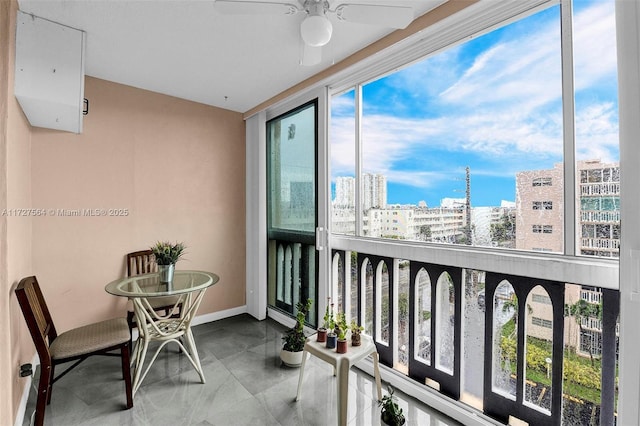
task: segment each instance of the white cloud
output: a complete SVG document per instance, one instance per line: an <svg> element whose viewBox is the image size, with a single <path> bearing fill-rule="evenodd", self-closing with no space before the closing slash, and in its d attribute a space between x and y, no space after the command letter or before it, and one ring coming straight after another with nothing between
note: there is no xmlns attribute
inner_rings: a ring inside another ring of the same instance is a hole
<svg viewBox="0 0 640 426"><path fill-rule="evenodd" d="M516 171L547 167L562 158L562 143L563 131L561 94L561 68L559 22L555 19L545 23L534 18L535 27L522 26L506 33L509 37L499 41L471 61L466 69L460 70L460 65L465 63L464 46L455 47L386 78L393 93L385 106L393 107L393 116L380 113L366 115L363 122L364 157L363 162L365 170L386 174L391 181L422 187L432 185L438 175L472 158L477 158L473 173L496 176L513 176ZM574 15L576 88L593 91L597 84L615 81L615 27L613 2L597 2ZM593 95L583 98L576 110L576 142L578 158L616 161L618 152L617 113L610 96L601 99ZM354 122L337 117L332 123L332 164L334 176L348 169L353 174L355 161L353 136ZM421 158L424 165L423 172L408 170L407 162L419 163ZM433 151L458 153L458 157L445 155L435 163L433 157ZM393 104L396 94L402 105ZM425 118L415 118L419 113Z"/></svg>
<svg viewBox="0 0 640 426"><path fill-rule="evenodd" d="M615 18L614 1L602 1L576 14L574 21L574 53L575 84L576 90L587 88L602 79L616 78L616 57Z"/></svg>

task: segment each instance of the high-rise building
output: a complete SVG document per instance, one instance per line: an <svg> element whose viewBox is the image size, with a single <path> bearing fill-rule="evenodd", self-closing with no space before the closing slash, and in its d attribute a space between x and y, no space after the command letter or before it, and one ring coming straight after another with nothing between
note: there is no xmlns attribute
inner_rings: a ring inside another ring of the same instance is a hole
<svg viewBox="0 0 640 426"><path fill-rule="evenodd" d="M387 202L387 187L386 176L379 174L364 173L362 176L362 198L363 210L366 211L372 208L386 208Z"/></svg>
<svg viewBox="0 0 640 426"><path fill-rule="evenodd" d="M374 208L385 208L387 204L387 187L386 176L379 174L364 173L362 176L362 202L364 211ZM352 208L355 206L356 186L356 182L354 177L337 177L335 187L335 198L333 203L335 208Z"/></svg>
<svg viewBox="0 0 640 426"><path fill-rule="evenodd" d="M516 249L549 252L562 252L564 239L563 226L563 211L564 197L562 164L556 164L553 169L525 171L516 173Z"/></svg>
<svg viewBox="0 0 640 426"><path fill-rule="evenodd" d="M606 164L599 161L579 161L578 166L578 174L579 220L580 226L578 240L579 254L588 255L603 257L619 257L620 227L620 172L618 163Z"/></svg>
<svg viewBox="0 0 640 426"><path fill-rule="evenodd" d="M355 177L337 177L335 187L336 195L334 201L334 207L341 208L353 208L355 205Z"/></svg>

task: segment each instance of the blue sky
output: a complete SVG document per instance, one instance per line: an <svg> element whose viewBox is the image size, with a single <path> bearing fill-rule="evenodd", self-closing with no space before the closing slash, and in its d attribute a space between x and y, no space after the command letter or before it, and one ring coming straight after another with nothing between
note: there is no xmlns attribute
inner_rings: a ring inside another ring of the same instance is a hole
<svg viewBox="0 0 640 426"><path fill-rule="evenodd" d="M518 171L552 168L554 164L562 161L562 126L560 28L560 13L557 5L519 21L444 51L363 87L363 168L365 172L380 173L388 177L388 203L415 204L424 199L430 207L439 206L441 198L459 198L464 196L466 165L471 169L472 206L496 206L503 200L515 201L515 175ZM599 159L605 162L618 161L617 91L614 6L612 0L577 0L574 13L574 40L576 155L578 159ZM354 105L352 92L333 98L331 130L332 176L354 176Z"/></svg>

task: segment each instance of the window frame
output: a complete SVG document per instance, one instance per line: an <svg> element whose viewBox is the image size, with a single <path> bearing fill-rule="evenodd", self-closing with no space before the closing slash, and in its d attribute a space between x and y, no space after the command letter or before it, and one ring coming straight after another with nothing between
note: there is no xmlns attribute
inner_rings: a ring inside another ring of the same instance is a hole
<svg viewBox="0 0 640 426"><path fill-rule="evenodd" d="M563 137L563 181L576 183L577 163L575 155L574 94L572 49L567 47L572 45L572 0L526 0L516 5L508 6L502 3L493 7L486 2L466 8L455 16L458 21L446 27L434 25L422 31L420 40L408 42L405 48L392 53L384 60L378 60L377 66L363 65L364 69L354 71L337 81L329 85L329 96L333 97L353 90L355 107L355 141L356 161L355 174L356 184L355 235L331 234L333 238L364 238L379 241L381 240L363 234L363 216L360 195L357 189L361 187L362 163L362 87L370 82L381 78L468 40L489 33L495 29L519 20L545 9L560 4L560 20L562 61ZM581 256L578 242L581 236L581 230L576 214L579 208L575 203L563 202L563 252L546 253L507 249L517 257L524 254L543 255L549 260L563 259L568 262L580 265L585 258L594 265L606 266L607 271L617 270L618 262L616 258L593 257ZM465 246L445 243L415 242L426 247L434 244L441 249L444 245L467 251L494 252L494 248L477 246ZM605 271L598 285L606 288L619 289L618 281ZM578 190L577 185L563 185L564 200L574 200ZM554 186L553 177L539 177L532 180L532 186ZM473 18L473 13L477 11L475 6L490 13L477 19ZM414 244L413 241L404 240L403 244ZM438 34L438 30L443 30L445 34ZM545 233L553 233L552 229ZM595 282L589 278L588 282ZM435 37L432 41L429 36Z"/></svg>

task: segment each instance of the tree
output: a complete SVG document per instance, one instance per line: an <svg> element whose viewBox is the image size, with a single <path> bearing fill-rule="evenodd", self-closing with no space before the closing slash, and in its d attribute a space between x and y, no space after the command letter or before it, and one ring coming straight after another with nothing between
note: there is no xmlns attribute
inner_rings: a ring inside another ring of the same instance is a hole
<svg viewBox="0 0 640 426"><path fill-rule="evenodd" d="M505 212L498 223L492 223L490 226L490 232L491 240L501 245L511 245L515 240L516 230L515 217Z"/></svg>
<svg viewBox="0 0 640 426"><path fill-rule="evenodd" d="M502 312L507 313L513 308L513 319L515 327L514 329L513 336L508 337L514 337L517 329L518 321L518 301L517 297L515 293L511 293L510 299L505 300L502 306ZM532 307L528 304L526 306L528 314L531 315L533 311Z"/></svg>
<svg viewBox="0 0 640 426"><path fill-rule="evenodd" d="M574 318L579 327L580 334L581 338L583 334L582 318L586 318L593 317L601 319L602 309L601 303L590 303L583 299L579 299L578 301L570 305L565 305L565 314ZM594 366L594 357L592 351L591 345L587 345L587 351L590 357L591 365Z"/></svg>
<svg viewBox="0 0 640 426"><path fill-rule="evenodd" d="M420 239L423 241L430 241L432 236L431 226L429 225L421 225L419 231Z"/></svg>

